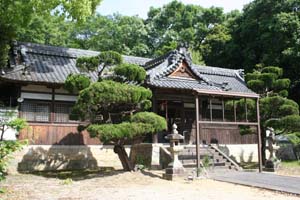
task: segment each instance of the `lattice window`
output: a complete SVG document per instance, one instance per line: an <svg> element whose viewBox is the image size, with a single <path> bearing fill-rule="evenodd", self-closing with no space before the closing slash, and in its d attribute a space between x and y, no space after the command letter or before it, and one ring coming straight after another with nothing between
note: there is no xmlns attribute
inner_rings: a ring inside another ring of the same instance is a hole
<svg viewBox="0 0 300 200"><path fill-rule="evenodd" d="M24 101L26 102L22 103L21 108L22 114L21 112L21 117L26 119L27 121L31 121L46 122L50 121L50 104L48 103L44 103L28 102Z"/></svg>
<svg viewBox="0 0 300 200"><path fill-rule="evenodd" d="M57 122L70 122L69 116L71 112L72 106L71 104L57 103L56 102L54 109L55 116L54 117L54 121Z"/></svg>

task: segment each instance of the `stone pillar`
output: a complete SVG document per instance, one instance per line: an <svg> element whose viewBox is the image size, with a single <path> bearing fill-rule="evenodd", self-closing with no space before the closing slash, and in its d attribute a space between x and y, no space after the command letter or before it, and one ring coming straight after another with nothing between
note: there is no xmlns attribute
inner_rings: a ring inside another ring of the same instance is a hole
<svg viewBox="0 0 300 200"><path fill-rule="evenodd" d="M265 171L269 171L273 172L277 169L280 162L276 156L276 152L279 148L280 147L276 145L275 141L275 137L274 130L271 128L269 128L266 132L267 137L266 138L266 148L269 152L269 157L266 161L265 166Z"/></svg>
<svg viewBox="0 0 300 200"><path fill-rule="evenodd" d="M172 180L177 177L182 176L185 174L185 170L182 164L179 160L178 158L179 152L183 150L183 149L182 145L181 147L179 141L184 139L184 137L182 135L178 134L177 128L177 124L173 124L172 129L172 134L167 135L166 138L166 139L170 140L170 151L172 155L172 161L168 166L165 171L165 174L163 174L163 178L168 180Z"/></svg>

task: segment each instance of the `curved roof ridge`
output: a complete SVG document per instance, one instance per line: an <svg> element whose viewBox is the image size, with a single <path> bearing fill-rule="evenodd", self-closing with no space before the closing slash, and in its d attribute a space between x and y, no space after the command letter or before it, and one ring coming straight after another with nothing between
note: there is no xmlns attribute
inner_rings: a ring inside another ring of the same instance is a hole
<svg viewBox="0 0 300 200"><path fill-rule="evenodd" d="M233 69L217 67L209 66L198 65L194 65L200 73L207 74L211 74L225 76L230 76L234 77L238 75L244 69Z"/></svg>
<svg viewBox="0 0 300 200"><path fill-rule="evenodd" d="M16 44L14 44L14 47L22 47L22 46L26 47L26 52L31 52L37 54L47 55L52 56L60 56L64 57L77 58L83 56L94 56L99 55L100 51L89 50L74 48L56 46L41 44L26 42L16 42ZM132 59L138 60L144 64L145 63L152 59L142 57L126 55L122 55L123 58Z"/></svg>
<svg viewBox="0 0 300 200"><path fill-rule="evenodd" d="M147 70L152 68L158 65L159 65L164 62L166 58L167 58L177 50L172 50L165 54L152 59L151 59L144 64L144 68Z"/></svg>

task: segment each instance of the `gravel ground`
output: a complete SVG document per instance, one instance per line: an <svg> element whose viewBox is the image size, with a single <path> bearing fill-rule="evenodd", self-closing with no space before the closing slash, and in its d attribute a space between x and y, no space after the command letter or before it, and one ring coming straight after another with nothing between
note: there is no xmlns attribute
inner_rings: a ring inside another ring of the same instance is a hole
<svg viewBox="0 0 300 200"><path fill-rule="evenodd" d="M161 179L161 172L146 171L144 172L125 172L119 171L102 174L95 174L88 176L73 178L73 180L67 179L48 178L41 176L25 174L13 175L9 175L6 180L0 184L0 187L6 188L6 193L0 195L0 199L7 200L46 200L50 199L65 200L126 200L137 200L141 199L148 200L158 199L171 200L178 199L182 200L186 199L190 200L195 199L220 200L261 200L265 199L280 200L295 200L300 198L295 196L254 188L204 179L192 181L179 180L171 182Z"/></svg>

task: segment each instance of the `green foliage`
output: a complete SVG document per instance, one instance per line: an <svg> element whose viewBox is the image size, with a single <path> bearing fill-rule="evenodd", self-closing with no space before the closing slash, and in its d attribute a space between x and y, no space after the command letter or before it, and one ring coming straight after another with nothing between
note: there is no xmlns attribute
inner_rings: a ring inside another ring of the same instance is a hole
<svg viewBox="0 0 300 200"><path fill-rule="evenodd" d="M143 19L136 16L124 16L117 14L112 15L108 16L102 16L98 14L98 15L90 17L86 22L82 23L74 28L71 38L71 40L81 48L95 50L103 52L104 51L114 51L118 52L122 54L129 55L144 56L149 54L149 46L146 44L147 40L147 29Z"/></svg>
<svg viewBox="0 0 300 200"><path fill-rule="evenodd" d="M11 154L16 151L20 150L23 146L27 144L27 141L0 141L0 180L1 182L4 178L5 179L7 164L8 166L8 161L12 158Z"/></svg>
<svg viewBox="0 0 300 200"><path fill-rule="evenodd" d="M231 100L225 102L225 110L229 110L233 112L234 108L234 103L237 111L236 116L236 117L238 121L244 121L245 119L245 106L247 106L247 116L249 121L256 121L256 104L254 100L252 99L246 99L246 100L243 98L239 99ZM235 119L230 119L233 120ZM242 135L242 132L241 133Z"/></svg>
<svg viewBox="0 0 300 200"><path fill-rule="evenodd" d="M267 66L269 67L264 67L261 71L261 73L267 73L276 74L277 76L277 78L282 76L283 75L283 71L282 68L281 68L274 66Z"/></svg>
<svg viewBox="0 0 300 200"><path fill-rule="evenodd" d="M281 68L272 66L263 67L259 66L257 70L252 73L247 73L245 78L248 86L250 88L261 95L263 97L275 95L278 95L287 96L286 92L290 85L290 80L286 78L281 78L283 71Z"/></svg>
<svg viewBox="0 0 300 200"><path fill-rule="evenodd" d="M287 134L287 136L289 140L292 144L296 146L299 145L300 145L300 132L294 132L296 133Z"/></svg>
<svg viewBox="0 0 300 200"><path fill-rule="evenodd" d="M205 155L202 161L203 166L204 168L208 168L210 166L211 158L210 159L209 155Z"/></svg>
<svg viewBox="0 0 300 200"><path fill-rule="evenodd" d="M98 56L95 56L91 57L80 57L76 59L76 67L77 67L82 70L85 71L93 71L97 69L100 63L99 58Z"/></svg>
<svg viewBox="0 0 300 200"><path fill-rule="evenodd" d="M99 56L98 55L99 59L100 63L101 63L106 66L115 65L119 65L123 62L123 58L122 57L118 52L112 51L104 51L106 52L101 52Z"/></svg>
<svg viewBox="0 0 300 200"><path fill-rule="evenodd" d="M255 134L255 130L251 129L251 127L246 125L239 125L240 134L243 135Z"/></svg>
<svg viewBox="0 0 300 200"><path fill-rule="evenodd" d="M26 120L22 118L17 118L12 120L11 120L7 122L6 126L10 127L10 128L14 129L18 132L27 127L28 127L28 124Z"/></svg>
<svg viewBox="0 0 300 200"><path fill-rule="evenodd" d="M201 52L204 60L207 65L219 66L223 66L224 64L224 58L228 58L228 53L230 53L227 49L226 45L231 41L231 35L229 34L229 30L226 26L222 25L216 25L210 29L207 34L203 43L201 44L200 49Z"/></svg>
<svg viewBox="0 0 300 200"><path fill-rule="evenodd" d="M265 85L264 81L260 80L249 80L247 83L248 87L254 91L256 91L257 93L261 93L265 92L263 90Z"/></svg>
<svg viewBox="0 0 300 200"><path fill-rule="evenodd" d="M299 116L299 107L297 103L293 101L280 96L272 96L270 97L266 97L261 99L260 102L260 110L261 122L262 130L266 130L267 127L272 127L274 128L276 132L284 133L288 133L290 130L294 130L299 128L300 119Z"/></svg>
<svg viewBox="0 0 300 200"><path fill-rule="evenodd" d="M82 90L88 87L91 83L91 82L90 78L85 75L81 74L69 74L65 81L64 88L71 93L77 93Z"/></svg>
<svg viewBox="0 0 300 200"><path fill-rule="evenodd" d="M272 127L278 130L284 130L285 133L289 133L296 132L300 130L300 116L298 115L288 115L284 117L283 117L279 120L273 119L273 120L271 119L267 121L267 124Z"/></svg>
<svg viewBox="0 0 300 200"><path fill-rule="evenodd" d="M248 72L252 70L256 64L260 63L266 66L279 66L283 68L284 72L276 73L280 76L282 75L285 77L290 79L293 84L299 81L300 68L299 65L299 50L300 44L298 39L300 35L299 31L300 25L300 16L298 10L299 4L299 0L285 0L281 1L265 0L255 0L248 4L244 9L242 14L238 16L231 28L232 41L235 45L235 51L238 55L238 63L235 64L236 67L243 66ZM294 92L289 95L295 100L299 99L299 83L291 85ZM262 73L275 73L272 68L262 71ZM235 63L236 60L231 59L230 63Z"/></svg>
<svg viewBox="0 0 300 200"><path fill-rule="evenodd" d="M131 121L137 123L141 123L150 124L152 129L152 131L150 132L155 133L167 129L167 125L166 120L162 117L154 113L150 112L140 112L135 114L131 117Z"/></svg>
<svg viewBox="0 0 300 200"><path fill-rule="evenodd" d="M126 77L124 78L128 81L134 81L140 83L141 83L145 80L146 76L146 72L145 69L137 65L129 64L121 64L114 68L114 71L117 76Z"/></svg>
<svg viewBox="0 0 300 200"><path fill-rule="evenodd" d="M140 169L150 168L151 164L151 159L150 157L146 157L141 155L136 155L136 159L135 163L138 165L142 165L143 166L139 166L139 170Z"/></svg>
<svg viewBox="0 0 300 200"><path fill-rule="evenodd" d="M36 0L30 0L26 1L18 0L0 0L0 56L0 68L7 66L8 53L9 45L12 40L16 38L21 29L29 25L34 16L45 16L50 17L51 15L60 16L63 18L61 19L67 18L80 22L84 21L86 17L92 14L101 0L68 1L62 0L50 0L46 1Z"/></svg>
<svg viewBox="0 0 300 200"><path fill-rule="evenodd" d="M62 181L61 182L62 185L71 185L73 182L74 181L70 178L68 178Z"/></svg>
<svg viewBox="0 0 300 200"><path fill-rule="evenodd" d="M146 112L141 112L133 115L129 122L124 122L117 124L93 124L88 127L87 130L92 137L99 137L102 142L108 142L123 139L128 139L126 140L132 139L139 136L143 136L146 134L158 133L156 132L164 130L168 127L167 126L165 119L158 115L154 113Z"/></svg>
<svg viewBox="0 0 300 200"><path fill-rule="evenodd" d="M17 31L16 36L16 41L23 41L41 44L45 44L50 45L68 47L78 47L72 39L73 32L72 31L77 24L71 21L66 21L63 17L54 15L48 16L38 15L34 15L28 25L24 27L20 27Z"/></svg>
<svg viewBox="0 0 300 200"><path fill-rule="evenodd" d="M147 133L151 133L152 128L150 124L138 123L123 122L119 124L100 124L102 125L94 124L90 125L86 130L90 133L91 137L98 137L101 141L106 142L121 140L129 140L134 138L137 137L145 135Z"/></svg>
<svg viewBox="0 0 300 200"><path fill-rule="evenodd" d="M139 103L151 98L152 94L150 90L140 86L132 85L106 80L105 81L97 82L92 84L87 88L83 90L79 93L79 96L74 108L74 111L78 113L81 119L86 119L94 115L98 112L102 110L114 110L114 112L129 111L133 109L139 105Z"/></svg>

